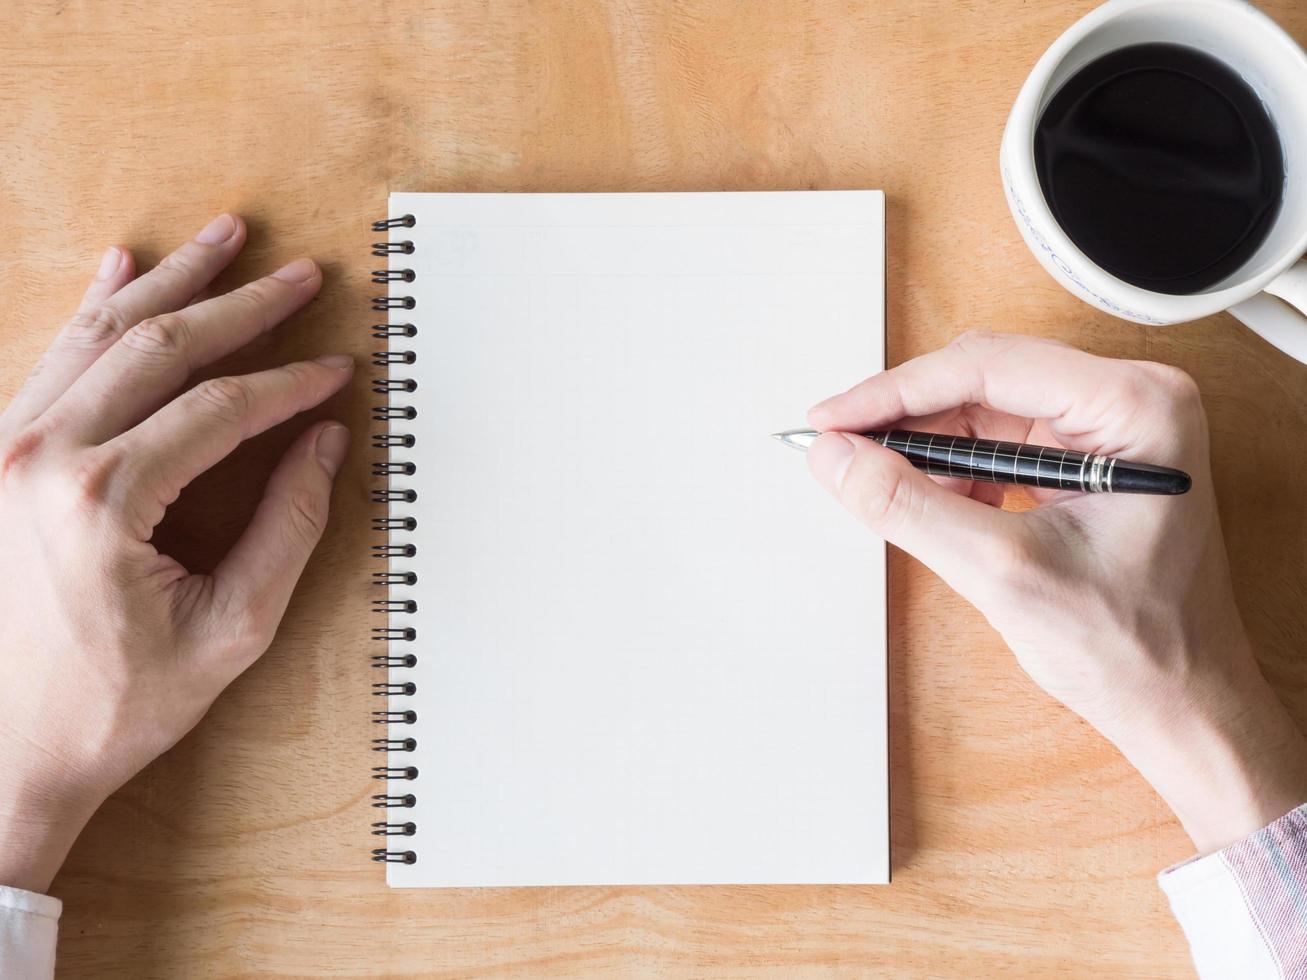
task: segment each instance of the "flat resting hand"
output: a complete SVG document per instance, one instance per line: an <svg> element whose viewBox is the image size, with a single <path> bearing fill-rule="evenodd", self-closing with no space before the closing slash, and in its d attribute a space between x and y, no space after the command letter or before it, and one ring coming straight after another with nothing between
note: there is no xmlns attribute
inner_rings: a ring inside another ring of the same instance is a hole
<svg viewBox="0 0 1307 980"><path fill-rule="evenodd" d="M813 407L808 422L825 433L811 447L807 457L815 478L870 528L926 564L985 615L1035 681L1113 741L1170 804L1201 852L1213 851L1261 828L1307 800L1307 743L1258 670L1234 600L1210 473L1206 423L1197 388L1187 374L1165 365L1096 357L1053 341L999 334L967 333L948 346L887 371ZM1000 510L1005 491L996 485L931 479L873 441L845 433L890 427L1063 447L1180 468L1193 475L1193 489L1181 497L1117 496L1025 488L1039 505L1022 513Z"/></svg>
<svg viewBox="0 0 1307 980"><path fill-rule="evenodd" d="M134 279L132 257L124 248L109 249L77 312L0 418L0 877L0 884L44 892L83 824L108 795L192 728L223 689L266 650L326 520L332 481L348 450L348 430L334 422L317 423L304 432L280 461L249 527L211 575L194 575L150 544L153 531L185 486L249 438L323 401L350 381L351 358L331 355L244 376L208 380L177 395L191 373L264 333L308 302L321 288L321 270L306 257L227 294L189 304L232 261L246 240L242 221L223 214L149 272Z"/></svg>

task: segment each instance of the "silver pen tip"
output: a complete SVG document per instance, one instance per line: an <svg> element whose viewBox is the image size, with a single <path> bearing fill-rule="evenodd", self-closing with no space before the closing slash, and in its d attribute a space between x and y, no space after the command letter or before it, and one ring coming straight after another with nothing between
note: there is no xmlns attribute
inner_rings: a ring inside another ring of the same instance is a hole
<svg viewBox="0 0 1307 980"><path fill-rule="evenodd" d="M773 438L794 449L806 452L820 434L816 430L804 429L795 429L773 434Z"/></svg>

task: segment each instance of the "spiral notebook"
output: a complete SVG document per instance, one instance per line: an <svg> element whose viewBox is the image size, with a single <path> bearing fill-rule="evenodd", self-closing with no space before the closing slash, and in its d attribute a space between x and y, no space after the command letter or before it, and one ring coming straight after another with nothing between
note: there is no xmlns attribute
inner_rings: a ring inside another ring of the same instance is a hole
<svg viewBox="0 0 1307 980"><path fill-rule="evenodd" d="M802 423L808 405L884 367L884 200L880 191L845 192L652 194L392 194L372 252L388 260L372 277L389 285L373 306L386 313L377 390L376 555L389 563L375 574L375 658L375 852L393 887L738 883L875 883L889 880L884 549L813 482L802 457L769 435Z"/></svg>

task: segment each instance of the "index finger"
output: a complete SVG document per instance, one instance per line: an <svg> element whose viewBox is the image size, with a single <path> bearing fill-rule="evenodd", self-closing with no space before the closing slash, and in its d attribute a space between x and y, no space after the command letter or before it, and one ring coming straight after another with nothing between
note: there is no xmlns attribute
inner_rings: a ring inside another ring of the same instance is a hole
<svg viewBox="0 0 1307 980"><path fill-rule="evenodd" d="M1098 357L1049 339L994 333L965 333L950 344L874 376L810 409L809 423L821 430L861 431L881 428L907 416L924 416L973 403L1016 416L1047 420L1061 443L1069 448L1102 449L1107 442L1129 442L1129 424L1152 399L1145 372L1137 362Z"/></svg>

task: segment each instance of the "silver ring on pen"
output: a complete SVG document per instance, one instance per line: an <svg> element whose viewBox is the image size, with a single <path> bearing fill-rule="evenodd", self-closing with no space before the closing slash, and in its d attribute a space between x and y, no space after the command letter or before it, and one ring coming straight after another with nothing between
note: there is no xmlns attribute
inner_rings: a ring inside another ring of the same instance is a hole
<svg viewBox="0 0 1307 980"><path fill-rule="evenodd" d="M1089 492L1096 493L1107 492L1109 488L1104 483L1105 468L1110 461L1108 457L1100 455L1093 455L1089 473Z"/></svg>

